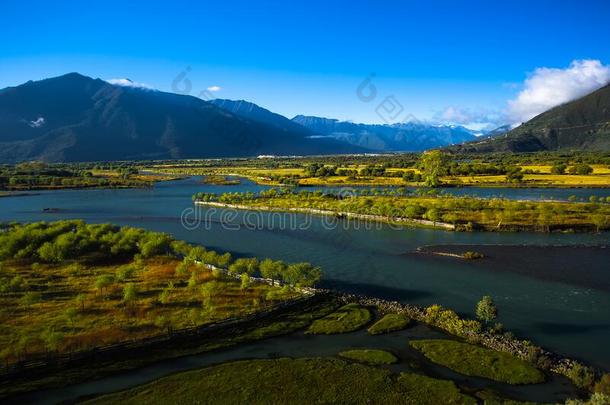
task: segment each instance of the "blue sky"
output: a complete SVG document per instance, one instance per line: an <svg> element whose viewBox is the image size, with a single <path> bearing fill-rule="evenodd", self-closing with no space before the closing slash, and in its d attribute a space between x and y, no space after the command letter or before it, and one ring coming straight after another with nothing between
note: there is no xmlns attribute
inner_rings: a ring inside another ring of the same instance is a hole
<svg viewBox="0 0 610 405"><path fill-rule="evenodd" d="M0 7L0 88L73 71L104 79L125 78L171 92L174 79L187 68L192 94L197 95L212 85L220 87L213 95L220 98L246 99L290 117L296 114L319 115L360 122L400 121L411 115L424 119L442 121L504 121L509 100L516 101L529 85L523 81L536 75L539 68L569 69L573 61L588 60L599 61L593 86L606 78L606 68L610 61L610 2L606 1L459 1L296 1L292 2L218 1L195 4L174 0L169 5L154 1L48 2L2 0ZM368 102L357 96L357 87L372 73L377 96ZM573 78L578 84L581 68Z"/></svg>

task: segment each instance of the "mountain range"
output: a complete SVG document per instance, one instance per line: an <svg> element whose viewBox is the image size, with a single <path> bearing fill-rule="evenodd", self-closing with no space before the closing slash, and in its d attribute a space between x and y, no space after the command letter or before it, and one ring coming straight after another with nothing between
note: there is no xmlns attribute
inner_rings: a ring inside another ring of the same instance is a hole
<svg viewBox="0 0 610 405"><path fill-rule="evenodd" d="M15 162L27 160L60 161L82 161L250 156L265 154L322 154L362 152L366 149L335 140L311 138L309 132L301 128L276 126L260 120L254 120L194 97L129 86L115 85L75 73L71 73L58 77L37 81L30 81L21 85L0 90L0 162Z"/></svg>
<svg viewBox="0 0 610 405"><path fill-rule="evenodd" d="M477 138L476 133L462 126L448 125L437 125L416 121L412 121L404 123L383 125L377 124L365 124L348 122L325 118L299 115L294 117L293 121L309 129L315 134L339 140L375 151L420 151L432 148L471 141Z"/></svg>
<svg viewBox="0 0 610 405"><path fill-rule="evenodd" d="M302 155L404 151L417 151L448 146L448 150L474 152L579 149L606 150L610 148L610 86L604 87L580 99L554 108L511 130L509 126L502 126L482 136L462 126L435 125L415 120L398 124L382 125L352 123L334 119L300 115L290 119L244 100L237 101L217 99L208 102L195 97L142 88L132 85L118 85L74 73L29 83L0 90L0 164L31 160L40 160L52 162L257 156L262 155Z"/></svg>
<svg viewBox="0 0 610 405"><path fill-rule="evenodd" d="M533 118L529 121L503 134L487 139L483 139L450 148L452 150L470 152L494 152L501 151L524 152L564 150L610 150L610 85L607 85L581 98L553 108Z"/></svg>

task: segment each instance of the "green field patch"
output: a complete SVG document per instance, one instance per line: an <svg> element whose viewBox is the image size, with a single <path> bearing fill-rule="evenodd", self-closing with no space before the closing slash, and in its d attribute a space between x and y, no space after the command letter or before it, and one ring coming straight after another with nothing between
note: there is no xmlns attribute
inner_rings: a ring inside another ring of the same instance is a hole
<svg viewBox="0 0 610 405"><path fill-rule="evenodd" d="M340 308L334 312L324 317L313 322L306 333L311 334L331 334L352 332L359 329L368 323L371 318L371 314L368 309L357 304L349 304Z"/></svg>
<svg viewBox="0 0 610 405"><path fill-rule="evenodd" d="M430 360L465 375L488 378L497 381L512 384L531 384L543 382L545 378L543 373L530 364L509 354L492 350L466 343L451 340L435 339L433 340L421 340L411 341L410 345L421 352Z"/></svg>
<svg viewBox="0 0 610 405"><path fill-rule="evenodd" d="M398 361L397 357L393 355L393 354L383 350L369 349L355 349L353 350L343 351L339 353L339 356L344 358L361 362L369 364L377 365L386 364L392 364Z"/></svg>
<svg viewBox="0 0 610 405"><path fill-rule="evenodd" d="M411 323L411 319L403 314L386 314L379 320L372 325L372 326L368 328L368 332L373 335L381 334L404 329Z"/></svg>
<svg viewBox="0 0 610 405"><path fill-rule="evenodd" d="M420 375L402 373L397 379L390 371L335 359L318 358L300 359L287 359L239 361L165 377L148 384L121 392L100 397L87 402L94 404L128 404L207 403L258 404L310 403L314 398L316 403L360 403L425 404L476 404L475 399L461 393L453 382L434 379Z"/></svg>

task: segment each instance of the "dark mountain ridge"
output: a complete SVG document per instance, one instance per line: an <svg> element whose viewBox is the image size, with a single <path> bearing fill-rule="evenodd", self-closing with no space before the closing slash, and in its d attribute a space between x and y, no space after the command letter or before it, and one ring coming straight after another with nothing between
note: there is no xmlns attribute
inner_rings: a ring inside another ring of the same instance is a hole
<svg viewBox="0 0 610 405"><path fill-rule="evenodd" d="M309 139L303 132L284 129L246 118L195 97L175 94L129 86L119 86L71 72L63 76L37 81L30 81L21 85L0 90L0 162L15 162L27 160L60 161L79 161L251 156L262 154L316 154L362 152L361 148L330 140Z"/></svg>

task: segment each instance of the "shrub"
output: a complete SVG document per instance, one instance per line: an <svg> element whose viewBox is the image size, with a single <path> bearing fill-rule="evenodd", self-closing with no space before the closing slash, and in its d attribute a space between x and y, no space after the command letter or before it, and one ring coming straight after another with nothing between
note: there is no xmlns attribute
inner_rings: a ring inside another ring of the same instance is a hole
<svg viewBox="0 0 610 405"><path fill-rule="evenodd" d="M594 388L594 392L602 393L603 394L610 395L610 374L606 373L601 376L601 377L599 381L595 383Z"/></svg>
<svg viewBox="0 0 610 405"><path fill-rule="evenodd" d="M482 327L478 321L461 319L453 310L445 309L439 305L433 305L427 308L426 307L425 320L426 322L446 331L457 336L465 336L472 333L476 333L481 331Z"/></svg>
<svg viewBox="0 0 610 405"><path fill-rule="evenodd" d="M463 259L472 260L480 259L484 258L484 255L482 253L471 251L467 251L462 254Z"/></svg>
<svg viewBox="0 0 610 405"><path fill-rule="evenodd" d="M585 389L591 389L593 385L595 379L595 375L594 371L591 367L585 366L577 362L576 361L568 371L566 375L577 387Z"/></svg>

